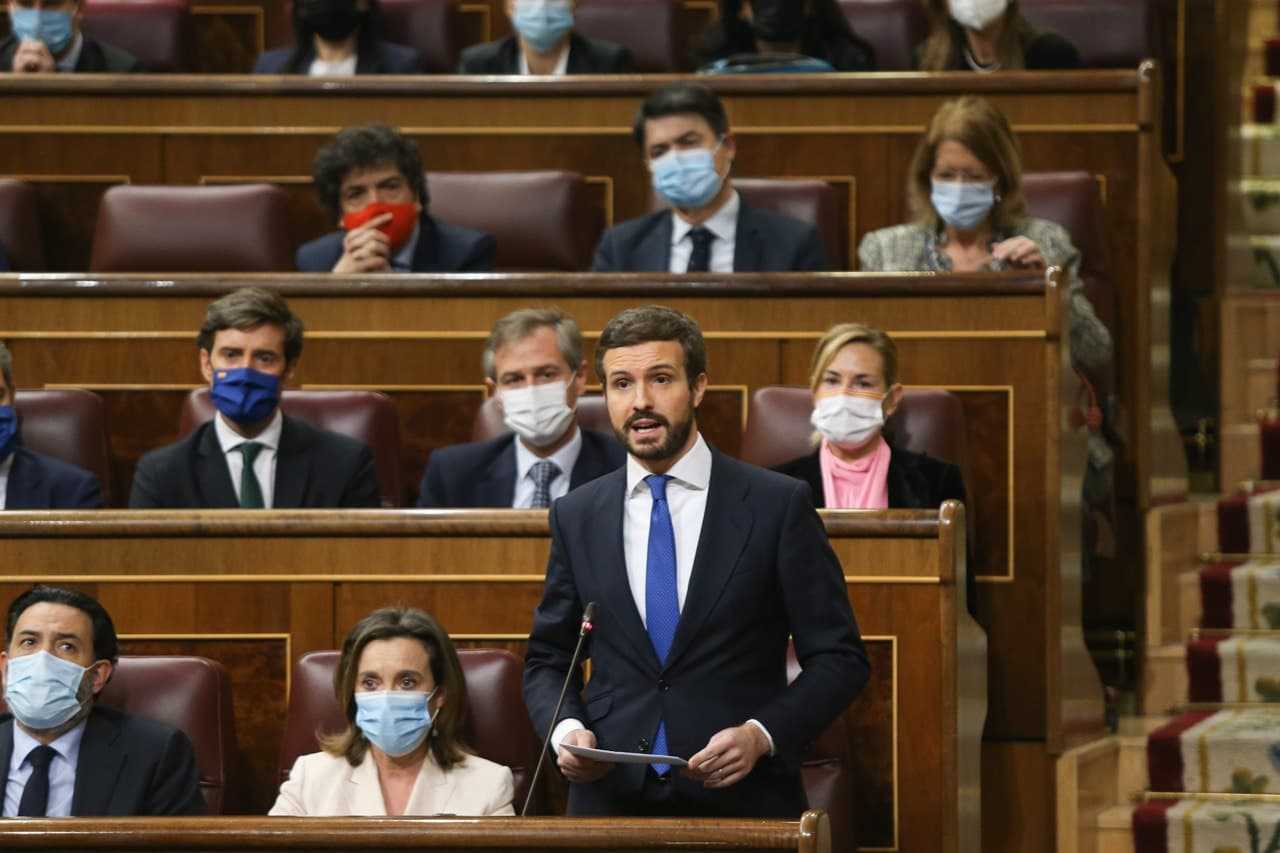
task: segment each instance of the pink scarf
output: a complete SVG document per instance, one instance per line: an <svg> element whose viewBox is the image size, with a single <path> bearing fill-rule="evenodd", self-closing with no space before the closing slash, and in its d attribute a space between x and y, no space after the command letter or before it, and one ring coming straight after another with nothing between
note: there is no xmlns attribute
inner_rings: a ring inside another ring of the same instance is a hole
<svg viewBox="0 0 1280 853"><path fill-rule="evenodd" d="M819 452L824 491L825 507L833 509L888 509L887 477L891 454L890 448L880 434L871 440L877 444L872 452L851 463L843 461L836 456L827 440L823 439Z"/></svg>

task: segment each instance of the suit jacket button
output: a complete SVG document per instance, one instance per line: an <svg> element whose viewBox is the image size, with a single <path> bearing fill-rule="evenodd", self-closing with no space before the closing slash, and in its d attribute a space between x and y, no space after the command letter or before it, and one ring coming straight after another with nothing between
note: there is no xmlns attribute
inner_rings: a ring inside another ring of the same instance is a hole
<svg viewBox="0 0 1280 853"><path fill-rule="evenodd" d="M658 685L659 690L665 692L670 689L670 684L664 680L659 680Z"/></svg>
<svg viewBox="0 0 1280 853"><path fill-rule="evenodd" d="M638 752L646 753L649 752L650 746L649 741L642 737L639 741L637 749Z"/></svg>

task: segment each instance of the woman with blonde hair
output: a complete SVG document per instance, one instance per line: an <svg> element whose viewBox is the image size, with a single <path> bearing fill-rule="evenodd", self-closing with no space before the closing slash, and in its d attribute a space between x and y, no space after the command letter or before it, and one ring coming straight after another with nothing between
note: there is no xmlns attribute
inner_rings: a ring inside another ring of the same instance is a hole
<svg viewBox="0 0 1280 853"><path fill-rule="evenodd" d="M915 221L867 233L859 247L860 268L864 271L976 272L1060 267L1066 270L1070 303L1070 341L1073 364L1090 372L1112 360L1112 336L1098 318L1079 278L1080 255L1063 226L1028 215L1022 189L1022 169L1019 147L1005 116L985 99L971 95L944 103L936 112L914 154L908 177L908 195Z"/></svg>
<svg viewBox="0 0 1280 853"><path fill-rule="evenodd" d="M810 386L814 404L811 420L816 430L814 452L776 467L778 471L808 482L817 507L846 509L935 508L948 499L965 501L965 491L959 468L953 464L889 445L882 434L885 420L894 413L902 399L903 389L897 381L897 348L891 338L881 330L857 322L834 325L818 343L811 364Z"/></svg>
<svg viewBox="0 0 1280 853"><path fill-rule="evenodd" d="M459 658L446 632L429 614L413 608L383 608L362 619L347 636L334 677L335 692L348 725L343 732L321 737L322 751L298 757L269 814L276 815L331 816L368 815L512 815L513 781L510 769L467 752L460 739L466 708L466 690Z"/></svg>
<svg viewBox="0 0 1280 853"><path fill-rule="evenodd" d="M922 71L973 71L984 73L1002 70L1060 70L1081 68L1082 64L1079 52L1071 42L1055 32L1036 30L1019 11L1018 0L925 0L930 23L930 33L924 42L916 48L916 68Z"/></svg>

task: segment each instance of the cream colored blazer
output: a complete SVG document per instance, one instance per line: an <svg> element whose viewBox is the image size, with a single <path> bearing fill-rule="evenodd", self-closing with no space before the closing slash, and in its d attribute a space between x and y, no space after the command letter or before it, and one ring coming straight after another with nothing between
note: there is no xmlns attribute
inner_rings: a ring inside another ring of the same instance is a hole
<svg viewBox="0 0 1280 853"><path fill-rule="evenodd" d="M353 768L345 758L319 752L298 757L290 772L289 779L281 785L279 796L268 814L294 816L383 816L387 814L373 757L370 751L359 766ZM442 771L429 752L412 790L405 814L421 816L443 814L467 816L513 815L513 777L508 767L471 755L448 771Z"/></svg>

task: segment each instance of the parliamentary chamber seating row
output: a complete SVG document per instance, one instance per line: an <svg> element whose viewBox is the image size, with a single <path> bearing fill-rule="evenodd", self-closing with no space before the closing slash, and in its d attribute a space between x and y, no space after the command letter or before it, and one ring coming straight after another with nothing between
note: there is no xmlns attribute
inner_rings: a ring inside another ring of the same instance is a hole
<svg viewBox="0 0 1280 853"><path fill-rule="evenodd" d="M85 33L132 53L147 72L193 71L191 57L199 9L191 0L85 0ZM1093 68L1133 67L1150 54L1154 13L1150 4L1111 0L1023 0L1025 15L1035 25L1061 34L1080 48L1083 64ZM640 73L667 73L685 70L687 34L681 32L682 0L583 0L574 29L587 37L610 41L628 48ZM423 73L448 74L457 68L459 55L467 43L463 6L456 0L382 0L380 7L389 40L415 48L423 58ZM920 0L838 0L842 11L857 33L874 46L878 71L912 70L912 52L928 33L929 23ZM487 7L486 22L499 15L500 3ZM634 26L639 16L649 25ZM285 17L291 4L283 1Z"/></svg>

